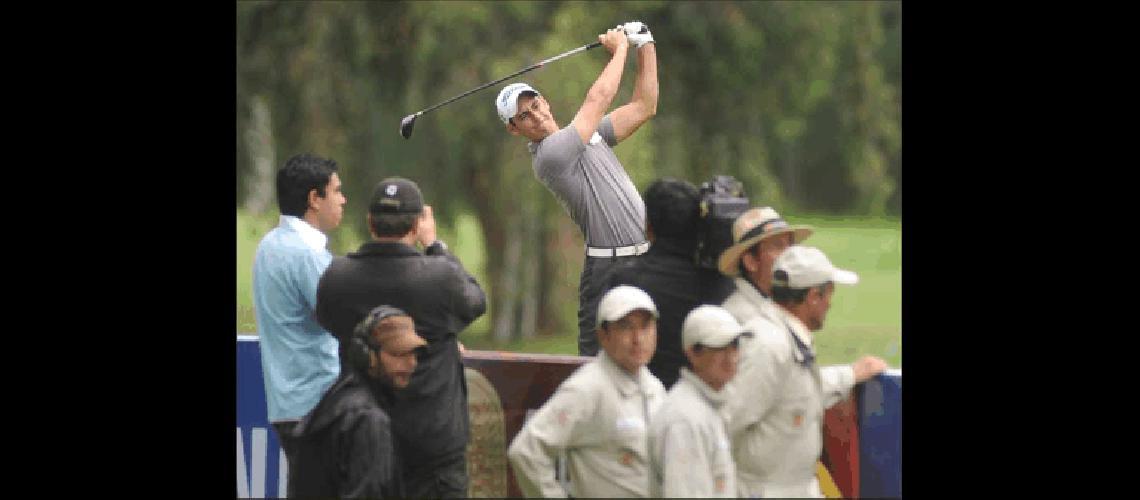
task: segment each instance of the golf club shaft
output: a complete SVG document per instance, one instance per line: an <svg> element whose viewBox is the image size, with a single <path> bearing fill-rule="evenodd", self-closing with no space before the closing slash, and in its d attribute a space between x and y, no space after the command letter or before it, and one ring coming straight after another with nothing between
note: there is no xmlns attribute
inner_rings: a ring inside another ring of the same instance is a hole
<svg viewBox="0 0 1140 500"><path fill-rule="evenodd" d="M571 55L600 46L602 42L593 42L593 43L582 46L544 60L505 77L483 85L423 110L415 114L418 116L484 89L540 67L546 64Z"/></svg>

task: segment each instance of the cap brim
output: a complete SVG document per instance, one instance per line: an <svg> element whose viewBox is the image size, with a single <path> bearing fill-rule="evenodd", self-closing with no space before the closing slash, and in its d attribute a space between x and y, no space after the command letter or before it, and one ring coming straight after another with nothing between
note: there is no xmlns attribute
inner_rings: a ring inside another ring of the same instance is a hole
<svg viewBox="0 0 1140 500"><path fill-rule="evenodd" d="M632 312L642 310L649 312L655 319L659 319L659 313L655 308L651 308L641 305L634 305L634 306L617 310L616 312L608 317L604 317L598 316L597 321L597 325L599 326L604 322L614 322L623 318Z"/></svg>
<svg viewBox="0 0 1140 500"><path fill-rule="evenodd" d="M832 281L842 284L853 285L858 282L858 275L851 271L840 269L833 269L831 277Z"/></svg>
<svg viewBox="0 0 1140 500"><path fill-rule="evenodd" d="M702 339L699 343L706 347L715 349L724 347L736 340L742 337L752 337L752 333L742 327L738 330L732 330L718 333L711 337L706 339Z"/></svg>
<svg viewBox="0 0 1140 500"><path fill-rule="evenodd" d="M417 334L411 333L406 333L390 340L380 347L386 351L394 353L405 353L422 346L426 346L428 342Z"/></svg>
<svg viewBox="0 0 1140 500"><path fill-rule="evenodd" d="M752 237L733 245L724 251L718 260L718 268L722 274L731 277L739 276L739 263L743 253L763 239L793 231L793 244L798 244L814 234L814 229L809 226L797 225L784 227L768 233Z"/></svg>

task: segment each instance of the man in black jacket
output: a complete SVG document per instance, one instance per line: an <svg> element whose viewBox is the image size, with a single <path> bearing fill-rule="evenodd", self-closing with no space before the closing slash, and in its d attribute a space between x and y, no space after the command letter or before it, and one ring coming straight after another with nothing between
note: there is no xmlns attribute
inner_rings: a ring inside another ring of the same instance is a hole
<svg viewBox="0 0 1140 500"><path fill-rule="evenodd" d="M466 447L469 433L466 387L457 336L459 332L486 311L485 294L477 282L436 237L435 223L430 206L425 206L418 186L408 179L390 178L380 182L373 191L367 220L373 237L355 252L334 259L318 284L316 314L319 323L339 338L347 334L375 305L386 304L405 310L415 321L417 331L428 342L407 388L397 396L391 415L402 464L405 492L409 497L464 497L467 493ZM423 254L416 246L417 242L425 247Z"/></svg>
<svg viewBox="0 0 1140 500"><path fill-rule="evenodd" d="M414 320L401 310L384 305L376 308L361 322L350 337L341 337L340 375L311 412L304 417L292 431L295 453L289 464L288 498L391 498L404 496L388 414L394 393L406 387L417 364L416 353L428 343L415 332Z"/></svg>
<svg viewBox="0 0 1140 500"><path fill-rule="evenodd" d="M690 311L702 304L718 305L734 291L733 282L714 270L701 268L696 263L700 217L699 213L700 193L694 185L686 181L669 178L655 180L646 190L647 236L651 243L649 251L641 257L615 269L605 290L618 285L632 285L647 292L661 313L657 323L658 340L655 353L647 367L668 389L678 380L680 367L689 365L681 347L681 332L683 321Z"/></svg>

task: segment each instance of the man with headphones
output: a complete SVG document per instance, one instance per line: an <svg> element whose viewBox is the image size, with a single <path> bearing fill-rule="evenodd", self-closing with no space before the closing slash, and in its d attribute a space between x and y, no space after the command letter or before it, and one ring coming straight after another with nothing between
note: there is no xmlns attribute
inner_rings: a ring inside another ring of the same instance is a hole
<svg viewBox="0 0 1140 500"><path fill-rule="evenodd" d="M388 498L404 496L388 414L394 394L408 385L417 364L417 356L428 342L416 333L413 319L402 310L385 304L373 309L356 327L350 337L340 339L341 374L311 412L302 419L292 432L297 452L289 464L288 497Z"/></svg>

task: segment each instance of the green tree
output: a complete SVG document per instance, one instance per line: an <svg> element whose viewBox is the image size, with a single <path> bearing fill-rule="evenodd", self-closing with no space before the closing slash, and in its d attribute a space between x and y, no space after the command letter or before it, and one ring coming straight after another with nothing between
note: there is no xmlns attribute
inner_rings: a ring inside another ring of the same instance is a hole
<svg viewBox="0 0 1140 500"><path fill-rule="evenodd" d="M396 133L401 118L545 58L596 40L598 34L624 20L641 19L651 27L657 40L660 93L658 115L615 149L638 189L665 175L699 183L721 173L742 179L753 203L774 205L781 210L855 214L897 214L901 206L901 6L900 2L697 2L463 1L453 2L238 2L236 8L236 185L239 206L254 198L259 184L255 158L273 157L278 164L294 154L310 151L337 159L348 200L344 225L331 235L331 249L341 255L367 237L364 216L373 185L385 176L400 175L418 181L443 228L453 228L462 214L475 214L482 232L491 320L488 335L501 340L540 333L576 332L577 282L582 263L582 236L556 201L534 177L524 139L508 135L491 105L497 86L421 116L410 141ZM560 124L567 125L609 56L600 48L567 58L516 79L532 83L546 95ZM629 101L636 65L631 56L615 106ZM257 100L262 100L269 119L254 120ZM248 141L253 129L270 145Z"/></svg>

